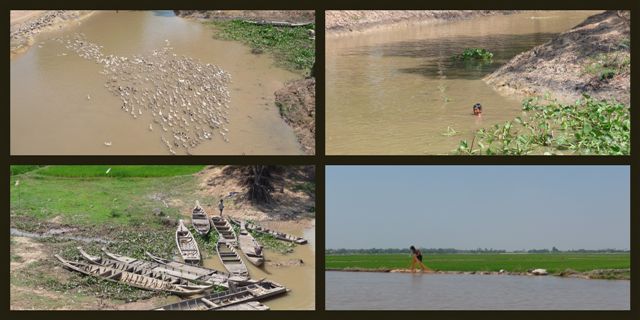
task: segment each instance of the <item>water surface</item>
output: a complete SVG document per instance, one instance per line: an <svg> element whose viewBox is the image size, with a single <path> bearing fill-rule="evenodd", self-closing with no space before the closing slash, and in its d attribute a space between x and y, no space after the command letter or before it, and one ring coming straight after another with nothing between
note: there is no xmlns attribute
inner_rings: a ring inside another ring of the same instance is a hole
<svg viewBox="0 0 640 320"><path fill-rule="evenodd" d="M630 281L622 280L590 280L544 276L468 275L417 274L353 272L326 272L326 310L492 310L630 310Z"/></svg>
<svg viewBox="0 0 640 320"><path fill-rule="evenodd" d="M256 267L248 261L241 251L238 252L248 268L252 279L267 279L282 284L290 290L287 294L260 301L272 310L315 310L315 251L312 245L306 245L296 245L292 253L282 254L265 248L266 264L260 267ZM280 231L299 236L307 236L315 233L314 227L302 229L299 225L293 223L277 222ZM203 260L203 266L219 270L226 270L214 252L207 252L203 255L209 256ZM274 266L275 263L285 264L292 260L302 260L304 264L293 266ZM180 301L180 297L171 297L166 304ZM266 227L274 227L266 223L260 224Z"/></svg>
<svg viewBox="0 0 640 320"><path fill-rule="evenodd" d="M502 96L483 82L482 78L493 71L519 53L530 49L549 40L559 33L568 30L596 12L580 11L539 11L510 15L499 15L455 22L428 24L415 23L387 28L369 33L330 37L326 41L326 154L447 154L455 150L461 139L471 140L475 130L521 116L521 97ZM453 61L450 57L472 47L485 48L495 54L491 63L461 63ZM471 116L474 103L481 103L485 109L482 118ZM449 128L458 133L453 135L443 135Z"/></svg>
<svg viewBox="0 0 640 320"><path fill-rule="evenodd" d="M100 65L80 57L53 38L83 33L88 41L101 45L103 53L129 57L146 54L164 46L167 39L176 54L198 59L203 63L215 64L231 74L228 135L230 142L226 143L218 136L190 151L195 154L302 154L301 149L292 130L280 117L274 102L274 92L286 82L300 76L274 66L274 60L268 55L252 55L248 47L237 42L214 40L212 28L201 23L176 17L172 11L109 11L95 13L90 17L61 30L41 33L28 51L10 59L11 95L11 154L60 154L169 154L160 138L160 130L148 131L151 116L147 115L134 119L120 109L121 101L104 88L105 78ZM110 148L103 143L112 142Z"/></svg>

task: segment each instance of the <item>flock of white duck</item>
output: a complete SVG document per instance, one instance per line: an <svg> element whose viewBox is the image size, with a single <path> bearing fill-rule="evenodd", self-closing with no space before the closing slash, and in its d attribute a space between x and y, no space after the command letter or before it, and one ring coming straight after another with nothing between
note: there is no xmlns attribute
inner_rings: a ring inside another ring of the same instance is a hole
<svg viewBox="0 0 640 320"><path fill-rule="evenodd" d="M229 131L226 126L229 122L228 112L230 99L228 87L231 81L230 74L215 65L202 63L195 59L174 53L169 41L165 39L165 46L146 55L135 55L128 57L102 53L102 47L87 40L82 33L72 36L57 38L59 42L85 59L91 60L103 66L101 73L107 78L104 86L121 100L120 108L134 119L149 119L146 115L151 116L148 125L149 131L160 130L161 138L169 153L176 154L181 151L187 154L201 143L214 138L217 133L225 142L229 142L227 135ZM104 145L111 146L110 140ZM89 94L86 99L91 99Z"/></svg>

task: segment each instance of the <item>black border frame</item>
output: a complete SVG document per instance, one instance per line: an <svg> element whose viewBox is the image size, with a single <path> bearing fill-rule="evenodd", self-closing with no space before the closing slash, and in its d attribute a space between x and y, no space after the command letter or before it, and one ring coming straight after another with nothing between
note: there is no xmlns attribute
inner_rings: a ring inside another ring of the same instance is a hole
<svg viewBox="0 0 640 320"><path fill-rule="evenodd" d="M182 9L243 9L270 10L303 9L316 11L316 154L311 156L100 156L10 156L9 139L10 130L9 63L4 64L3 91L4 109L3 147L4 151L2 173L8 182L10 164L238 164L271 164L316 165L316 290L316 311L276 311L261 313L228 312L219 317L234 319L258 316L264 319L274 319L306 317L317 319L336 316L342 318L362 317L384 319L395 316L418 317L427 317L440 319L475 318L507 319L524 318L538 319L542 317L553 319L577 318L582 319L638 319L640 307L634 299L638 297L638 286L631 285L631 311L389 311L325 311L324 285L325 193L325 165L537 165L630 165L631 195L638 194L635 187L640 181L632 165L638 161L634 147L630 156L613 157L609 156L528 156L524 157L486 156L325 156L325 86L324 57L325 51L324 10L347 10L404 9L408 10L445 9L505 9L553 10L572 9L629 9L634 18L640 2L615 0L566 0L562 1L542 0L531 2L501 0L487 1L472 0L428 1L397 1L365 0L355 1L320 0L310 1L276 0L269 2L254 0L219 1L185 0L176 3L165 0L155 1L131 1L115 0L99 3L82 2L78 0L58 1L10 0L1 4L4 13L1 18L8 26L8 11L12 9L152 9L160 7L176 7ZM22 312L9 310L9 293L7 289L3 309L8 318L15 319L44 317L54 319L84 318L88 316L105 319L113 316L112 311L84 311L80 312L58 311L44 311ZM636 197L631 196L631 249L639 241L637 220L633 211L638 208ZM1 195L3 205L9 213L9 189L6 184ZM132 317L142 315L144 311L118 311L117 316ZM209 318L217 315L205 313L189 313L188 318ZM165 319L174 318L174 313L153 313L154 318ZM639 68L632 66L632 91L637 92L634 78ZM9 273L9 254L7 250L3 270L5 275ZM9 35L6 31L2 35L5 44L9 44ZM638 256L631 254L632 264L636 265ZM632 122L636 123L637 113L632 111ZM5 248L9 247L9 237L4 237ZM9 287L8 278L3 278L5 289ZM631 106L638 99L632 93ZM632 35L637 27L632 23ZM3 223L9 225L9 215ZM639 273L632 269L633 278ZM637 136L634 130L632 138Z"/></svg>

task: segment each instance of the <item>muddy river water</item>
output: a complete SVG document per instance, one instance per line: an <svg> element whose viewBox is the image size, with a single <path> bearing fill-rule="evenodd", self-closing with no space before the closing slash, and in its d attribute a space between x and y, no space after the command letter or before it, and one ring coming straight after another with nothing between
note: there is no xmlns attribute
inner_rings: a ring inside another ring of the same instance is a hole
<svg viewBox="0 0 640 320"><path fill-rule="evenodd" d="M454 151L462 139L470 140L477 129L515 118L521 114L521 97L503 96L483 82L482 78L518 54L545 42L561 32L568 30L597 11L538 11L507 15L499 15L454 22L424 24L416 23L390 27L366 33L328 37L326 43L326 154L448 154ZM484 48L494 53L492 63L459 64L450 57L472 47ZM472 117L472 107L476 102L483 105L483 118Z"/></svg>
<svg viewBox="0 0 640 320"><path fill-rule="evenodd" d="M215 64L231 75L228 134L229 143L216 136L191 150L192 154L302 154L301 149L292 130L280 117L274 102L274 92L287 81L301 76L276 67L270 55L251 55L250 48L237 42L212 39L214 32L210 26L177 17L170 11L141 11L137 12L119 11L98 12L87 18L57 31L45 32L36 37L34 45L25 53L13 57L10 62L11 154L115 154L168 154L160 136L161 130L149 130L150 114L134 119L120 109L121 100L105 89L105 76L101 74L102 66L79 56L53 38L84 34L87 40L101 46L104 53L127 57L149 53L170 43L174 53L197 59L203 63Z"/></svg>
<svg viewBox="0 0 640 320"><path fill-rule="evenodd" d="M379 273L359 272L326 272L326 310L451 310L455 309L460 310L630 310L630 280L588 280L572 278L494 275L468 275Z"/></svg>
<svg viewBox="0 0 640 320"><path fill-rule="evenodd" d="M274 310L315 310L315 227L301 229L298 225L283 223L278 223L274 225L266 223L260 224L270 229L277 225L279 231L303 237L310 242L305 245L296 245L291 253L283 254L265 248L265 265L258 267L253 265L238 251L249 270L251 278L256 279L265 278L281 284L291 290L285 295L277 296L271 299L259 301ZM218 270L225 270L217 255L212 252L207 252L208 256L204 260L203 265ZM171 303L180 301L179 297L172 297L165 303ZM303 260L302 264L297 265L297 260ZM286 265L295 261L296 265Z"/></svg>

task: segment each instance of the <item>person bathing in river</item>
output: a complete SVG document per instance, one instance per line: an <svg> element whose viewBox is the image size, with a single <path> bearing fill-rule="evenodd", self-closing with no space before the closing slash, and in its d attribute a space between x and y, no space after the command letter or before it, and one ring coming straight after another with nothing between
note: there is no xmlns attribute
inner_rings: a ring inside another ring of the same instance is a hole
<svg viewBox="0 0 640 320"><path fill-rule="evenodd" d="M481 116L482 112L482 105L479 103L477 103L473 105L473 115L477 116Z"/></svg>
<svg viewBox="0 0 640 320"><path fill-rule="evenodd" d="M410 248L412 257L411 270L412 274L413 273L415 272L415 268L416 262L421 268L423 273L424 272L433 272L429 268L425 266L423 262L422 263L423 257L421 251L417 249L412 245Z"/></svg>
<svg viewBox="0 0 640 320"><path fill-rule="evenodd" d="M222 217L223 210L224 208L223 199L220 199L218 207L220 212L220 216Z"/></svg>

